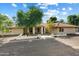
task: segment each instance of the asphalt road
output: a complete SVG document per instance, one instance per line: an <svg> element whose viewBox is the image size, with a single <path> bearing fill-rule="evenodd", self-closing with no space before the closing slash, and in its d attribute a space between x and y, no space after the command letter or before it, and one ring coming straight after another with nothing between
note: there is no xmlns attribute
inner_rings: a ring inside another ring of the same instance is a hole
<svg viewBox="0 0 79 59"><path fill-rule="evenodd" d="M0 55L3 56L74 56L79 55L78 53L78 49L77 51L74 49L66 45L64 45L64 44L59 42L54 39L50 38L49 39L47 38L48 39L34 40L29 40L31 41L25 40L20 41L22 40L15 40L8 43L0 47Z"/></svg>

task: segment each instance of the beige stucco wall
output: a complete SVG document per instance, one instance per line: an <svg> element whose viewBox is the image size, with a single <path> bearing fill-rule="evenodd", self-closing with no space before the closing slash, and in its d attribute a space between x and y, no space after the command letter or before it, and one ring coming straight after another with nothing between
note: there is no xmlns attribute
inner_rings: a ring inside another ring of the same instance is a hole
<svg viewBox="0 0 79 59"><path fill-rule="evenodd" d="M11 30L10 28L10 33L13 33L18 34L23 33L23 29L19 28L12 28ZM77 32L76 31L77 28L63 28L64 30L64 32L71 33ZM53 28L52 31L54 33L58 33L59 32L59 28ZM46 30L46 29L45 28L45 30ZM35 31L36 31L36 30L35 29Z"/></svg>
<svg viewBox="0 0 79 59"><path fill-rule="evenodd" d="M8 33L13 33L18 34L23 33L23 29L19 28L14 28L10 29L10 32Z"/></svg>
<svg viewBox="0 0 79 59"><path fill-rule="evenodd" d="M71 33L77 32L76 31L77 28L63 28L64 30L64 32ZM54 28L51 30L55 33L58 33L59 32L59 28Z"/></svg>
<svg viewBox="0 0 79 59"><path fill-rule="evenodd" d="M74 28L64 28L64 32L72 33L76 32L76 29Z"/></svg>
<svg viewBox="0 0 79 59"><path fill-rule="evenodd" d="M52 28L52 32L54 33L58 33L59 32L59 28Z"/></svg>

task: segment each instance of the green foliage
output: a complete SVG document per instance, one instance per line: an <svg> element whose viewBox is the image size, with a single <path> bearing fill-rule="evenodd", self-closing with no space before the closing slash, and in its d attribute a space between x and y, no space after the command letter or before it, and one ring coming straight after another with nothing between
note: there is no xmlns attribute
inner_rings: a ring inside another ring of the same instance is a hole
<svg viewBox="0 0 79 59"><path fill-rule="evenodd" d="M25 23L25 13L21 10L20 9L17 13L17 24L20 26L24 26L25 25L24 21Z"/></svg>
<svg viewBox="0 0 79 59"><path fill-rule="evenodd" d="M50 19L46 21L48 22L46 23L53 22L51 23L56 23L57 19L57 17L50 17Z"/></svg>
<svg viewBox="0 0 79 59"><path fill-rule="evenodd" d="M79 16L77 15L70 15L66 18L68 19L68 23L71 24L75 25L79 25Z"/></svg>
<svg viewBox="0 0 79 59"><path fill-rule="evenodd" d="M65 23L63 19L62 19L58 22L62 23Z"/></svg>
<svg viewBox="0 0 79 59"><path fill-rule="evenodd" d="M47 20L47 24L46 27L48 32L51 33L52 33L53 25L53 23L57 22L57 18L55 17L51 17L49 18L51 19Z"/></svg>
<svg viewBox="0 0 79 59"><path fill-rule="evenodd" d="M52 22L48 22L46 26L47 31L48 33L52 33L53 25L53 23Z"/></svg>
<svg viewBox="0 0 79 59"><path fill-rule="evenodd" d="M15 16L12 17L14 22L15 20L16 22L16 17Z"/></svg>
<svg viewBox="0 0 79 59"><path fill-rule="evenodd" d="M10 26L12 26L13 23L6 15L0 14L0 31L7 32L8 32L8 31L7 27Z"/></svg>
<svg viewBox="0 0 79 59"><path fill-rule="evenodd" d="M42 22L42 18L43 14L41 10L38 8L34 7L30 7L29 10L30 11L24 12L21 10L20 9L17 13L17 24L20 26L27 27L31 27L36 26L36 25L41 23Z"/></svg>

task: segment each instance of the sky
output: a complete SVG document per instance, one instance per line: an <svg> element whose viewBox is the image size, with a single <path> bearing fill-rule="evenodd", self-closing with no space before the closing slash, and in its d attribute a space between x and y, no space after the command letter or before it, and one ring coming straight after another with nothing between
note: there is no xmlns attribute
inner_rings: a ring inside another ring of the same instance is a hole
<svg viewBox="0 0 79 59"><path fill-rule="evenodd" d="M54 4L50 3L52 4L46 3L0 3L0 13L3 14L7 15L8 17L12 19L13 16L16 16L17 11L20 10L24 10L22 11L27 12L29 10L28 7L33 6L35 6L41 9L42 10L44 15L42 19L44 23L52 16L56 16L59 22L60 19L64 19L65 22L67 22L67 17L68 15L79 14L79 3L56 3Z"/></svg>

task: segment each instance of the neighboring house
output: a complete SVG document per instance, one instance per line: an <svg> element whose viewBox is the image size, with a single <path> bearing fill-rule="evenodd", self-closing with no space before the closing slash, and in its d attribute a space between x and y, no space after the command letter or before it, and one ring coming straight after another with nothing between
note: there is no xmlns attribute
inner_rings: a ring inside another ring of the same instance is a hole
<svg viewBox="0 0 79 59"><path fill-rule="evenodd" d="M54 23L52 27L52 32L50 33L60 33L58 32L70 33L79 32L79 26L72 25L63 23ZM27 32L29 32L29 34L47 34L46 25L47 24L42 24L38 25L35 27L27 29ZM17 34L23 33L23 28L11 27L12 28L8 28L10 29L10 33L19 33Z"/></svg>

